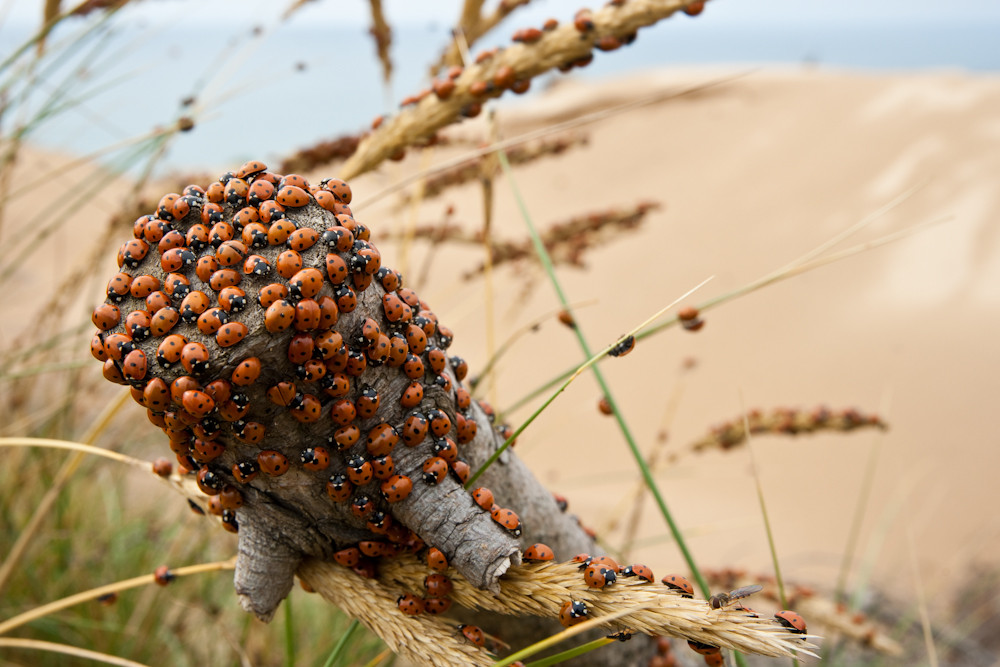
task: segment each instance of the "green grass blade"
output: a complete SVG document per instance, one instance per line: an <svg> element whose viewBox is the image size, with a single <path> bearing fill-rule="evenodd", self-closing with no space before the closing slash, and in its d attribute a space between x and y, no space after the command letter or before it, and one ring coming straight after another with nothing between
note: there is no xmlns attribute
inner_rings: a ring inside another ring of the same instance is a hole
<svg viewBox="0 0 1000 667"><path fill-rule="evenodd" d="M322 667L332 667L339 662L342 655L346 649L352 636L360 626L359 620L354 619L339 639Z"/></svg>
<svg viewBox="0 0 1000 667"><path fill-rule="evenodd" d="M527 663L525 667L547 667L561 663L607 645L614 642L615 640L606 637L600 638L579 646L540 660Z"/></svg>
<svg viewBox="0 0 1000 667"><path fill-rule="evenodd" d="M656 483L618 406L598 366L592 365L594 375L614 414L617 423L639 468L644 480L659 508L691 572L706 599L710 592ZM563 308L572 313L570 305L555 274L554 267L534 224L514 179L509 163L503 151L497 151L499 160L525 222L537 253ZM594 356L582 332L582 327L578 326L573 329L585 357L590 358Z"/></svg>

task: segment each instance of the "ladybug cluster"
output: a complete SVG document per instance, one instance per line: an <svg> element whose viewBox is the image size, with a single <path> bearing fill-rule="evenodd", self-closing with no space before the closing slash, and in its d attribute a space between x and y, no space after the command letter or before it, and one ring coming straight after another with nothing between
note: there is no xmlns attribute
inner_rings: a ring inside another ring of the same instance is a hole
<svg viewBox="0 0 1000 667"><path fill-rule="evenodd" d="M284 475L296 478L289 485L316 490L335 520L349 526L356 540L349 545L335 544L337 562L365 576L374 577L376 559L425 548L421 538L393 516L393 506L406 501L417 483L435 487L450 476L464 484L471 472L459 449L478 435L471 394L461 385L468 371L466 361L446 353L454 336L412 289L404 287L401 274L383 265L368 228L353 219L351 189L344 181L326 178L314 186L301 176L275 174L253 159L204 188L192 184L159 200L156 210L135 220L132 237L117 250L118 272L107 282L107 301L93 310L92 356L103 363L107 380L129 386L134 400L145 408L150 421L165 432L182 474L192 474L227 529L238 532L238 511L255 491L280 492ZM475 502L516 538L522 531L515 512L498 506L487 488L474 492ZM442 587L430 580L434 602L400 606L439 614L449 606ZM396 469L402 449L408 461L418 454L422 464ZM432 547L427 559L447 564L444 554ZM158 474L170 474L169 462L160 462Z"/></svg>

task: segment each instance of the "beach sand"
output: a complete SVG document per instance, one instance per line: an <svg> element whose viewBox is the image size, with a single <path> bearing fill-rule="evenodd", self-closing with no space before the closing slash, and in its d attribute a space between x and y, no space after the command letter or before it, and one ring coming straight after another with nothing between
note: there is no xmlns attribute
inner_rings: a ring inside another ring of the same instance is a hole
<svg viewBox="0 0 1000 667"><path fill-rule="evenodd" d="M534 220L541 228L580 215L650 199L663 205L636 231L623 233L584 255L588 269L559 266L558 275L580 323L593 349L601 348L709 276L712 280L684 303L696 304L737 289L799 257L916 186L904 202L838 247L845 247L917 225L940 221L897 242L807 273L711 310L697 335L673 328L640 343L630 355L601 365L641 450L648 453L665 427L676 461L657 470L657 480L700 565L769 571L770 557L755 486L754 463L786 579L829 588L834 584L870 459L876 464L854 570L907 606L915 601L908 553L913 549L932 607L946 603L971 563L998 562L1000 535L995 478L1000 456L991 410L1000 391L1000 187L1000 77L953 72L874 73L770 67L695 94L670 99L585 126L589 144L515 170L515 179ZM613 419L598 414L599 389L590 374L580 377L521 437L516 449L551 489L568 497L570 508L614 546L623 543L622 531L606 528L627 516L639 472ZM19 269L2 314L4 346L12 346L25 327L24 315L78 267L93 284L84 300L66 304L63 326L86 321L114 267L112 250L92 264L86 251L99 242L116 201L106 195L70 219L78 241L62 236ZM483 217L479 184L462 186L410 209L389 198L366 207L363 203L395 179L468 150L446 146L353 181L357 218L372 227L385 263L416 277L428 247L419 241L406 255L398 242L379 242L380 231L440 221L449 204L463 227L477 230ZM566 80L541 97L499 110L499 128L505 138L600 107L726 77L736 70L663 70L596 84ZM890 430L755 438L753 448L696 455L684 451L713 425L734 418L745 408L822 405L879 413ZM422 295L457 335L451 352L467 359L474 375L488 359L483 280L459 277L481 262L481 249L439 247ZM495 387L485 393L499 410L583 358L570 331L551 319L519 341L499 365ZM552 288L536 265L498 268L493 277L494 345L559 306ZM687 570L654 505L647 499L632 560L650 565L658 575ZM493 228L499 238L522 239L527 232L508 184L496 180ZM17 180L42 173L58 159L35 152L18 166ZM34 210L24 197L8 206L3 239L12 239L11 223ZM111 391L90 359L81 386ZM484 137L484 119L452 129L454 135ZM58 359L87 359L85 336ZM527 406L510 416L516 426L532 412ZM130 235L122 225L111 249Z"/></svg>

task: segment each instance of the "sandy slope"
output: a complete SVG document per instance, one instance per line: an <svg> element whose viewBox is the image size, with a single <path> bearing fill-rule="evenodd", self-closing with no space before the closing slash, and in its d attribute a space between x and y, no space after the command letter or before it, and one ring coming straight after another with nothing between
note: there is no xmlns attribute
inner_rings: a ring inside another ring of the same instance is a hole
<svg viewBox="0 0 1000 667"><path fill-rule="evenodd" d="M1000 238L996 221L1000 210L1000 78L953 73L867 74L797 70L766 70L705 92L644 108L589 126L589 146L517 170L516 177L532 216L542 226L582 213L652 198L665 206L641 228L588 255L589 271L560 268L562 284L573 301L594 301L577 316L596 349L710 275L715 277L692 302L733 290L805 253L914 185L922 187L899 208L878 220L851 242L948 216L948 221L899 242L778 285L711 312L698 336L673 329L642 344L629 357L604 363L606 374L643 451L652 448L671 399L678 405L669 423L670 448L679 452L714 424L748 407L828 405L878 411L893 425L889 433L759 438L753 448L786 577L820 583L832 583L872 449L878 462L858 557L901 598L912 602L905 530L909 527L930 594L943 601L960 565L999 556L996 477L1000 456L992 413L1000 390ZM597 386L590 376L581 378L522 438L518 448L546 483L571 500L571 508L618 545L622 534L603 529L622 515L638 474L614 423L596 412ZM746 448L731 453L685 456L657 476L700 563L766 569L769 559ZM432 280L420 291L458 335L453 350L479 369L487 358L482 281L456 282L455 277L480 261L468 248L443 247L436 256ZM500 112L505 136L600 105L712 79L719 71L664 71L597 87L567 83L529 105ZM494 395L500 409L581 358L570 332L551 321L520 342L501 366ZM552 290L537 269L500 269L494 278L496 336L499 341L557 305ZM685 569L652 505L645 510L636 557L662 574ZM457 218L473 228L482 216L478 186L466 186L424 203L414 220L436 222L447 204L455 204ZM497 183L496 234L513 239L526 233L507 184ZM422 161L413 157L354 183L358 204ZM84 255L64 238L35 265L55 280ZM4 346L12 344L18 314L38 301L38 295L16 290L3 306ZM412 212L393 212L385 201L355 210L378 229L401 228ZM114 202L106 197L73 223L83 232L100 233ZM390 265L415 273L426 245L403 259L398 245L383 243L383 256ZM93 271L100 283L114 270L110 258ZM75 322L91 306L72 303L66 317ZM431 165L458 151L436 149ZM681 373L683 359L697 360L694 371ZM22 165L36 174L44 165Z"/></svg>
<svg viewBox="0 0 1000 667"><path fill-rule="evenodd" d="M878 467L858 557L903 598L912 600L905 537L909 525L931 596L945 596L959 565L1000 555L994 474L1000 462L990 409L998 392L1000 257L997 216L1000 211L1000 78L948 72L867 74L800 70L765 70L711 90L628 113L590 126L588 147L517 170L516 178L533 217L541 226L590 211L652 198L666 205L639 232L611 242L588 258L590 271L561 268L559 274L571 301L596 300L578 314L593 347L603 345L709 275L715 277L694 302L733 290L810 250L915 185L921 189L846 245L944 217L948 220L905 240L775 286L710 313L706 328L695 336L674 329L641 345L629 356L603 366L642 450L651 449L672 396L680 403L670 423L670 447L680 451L714 423L736 416L742 406L856 407L881 413L893 424L890 433L759 438L754 450L783 565L789 578L833 582L870 453L874 449ZM624 497L636 481L635 467L613 421L596 413L597 384L589 376L578 381L523 437L518 449L552 488L570 497L572 508L598 529L623 515ZM657 475L670 505L687 534L700 563L767 568L767 547L746 448L732 453L685 457ZM596 87L566 83L535 104L500 114L506 136L589 109L713 79L720 71L659 72ZM502 365L496 392L502 407L581 358L570 332L552 322L522 341ZM456 287L442 269L424 290L459 335L455 348L477 368L487 359L481 282ZM555 296L538 270L499 270L495 287L498 341L556 306ZM661 572L685 569L651 503L645 511L637 557ZM468 186L425 204L416 219L430 223L452 202L459 218L474 226L480 219L479 186ZM506 238L525 234L508 186L498 184L495 229ZM393 166L355 185L358 201L388 183L401 169ZM469 268L480 259L445 250L437 256ZM690 356L698 361L694 372L680 373L681 362ZM362 215L386 223L373 207ZM521 300L525 280L535 287Z"/></svg>

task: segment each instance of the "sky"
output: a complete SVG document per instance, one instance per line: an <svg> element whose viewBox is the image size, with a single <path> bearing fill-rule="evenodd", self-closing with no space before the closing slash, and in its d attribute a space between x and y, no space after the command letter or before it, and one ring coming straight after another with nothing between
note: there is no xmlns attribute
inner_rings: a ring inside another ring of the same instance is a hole
<svg viewBox="0 0 1000 667"><path fill-rule="evenodd" d="M878 21L893 20L1000 20L1000 3L993 0L952 0L944 5L938 0L711 0L706 11L714 15L713 21L756 22ZM196 18L199 23L242 22L249 24L265 22L279 16L293 0L139 0L128 11L133 16L154 23ZM389 22L401 25L451 24L457 16L461 2L457 0L385 0L384 6ZM298 12L292 23L316 25L367 25L369 21L369 4L364 0L315 0ZM517 10L518 20L530 25L552 16L569 16L582 6L600 7L604 1L584 3L579 0L535 0L527 6ZM42 12L43 0L0 0L0 17L6 16L10 23L36 25ZM64 7L72 6L77 0L63 0ZM487 7L494 7L498 0L488 0Z"/></svg>

